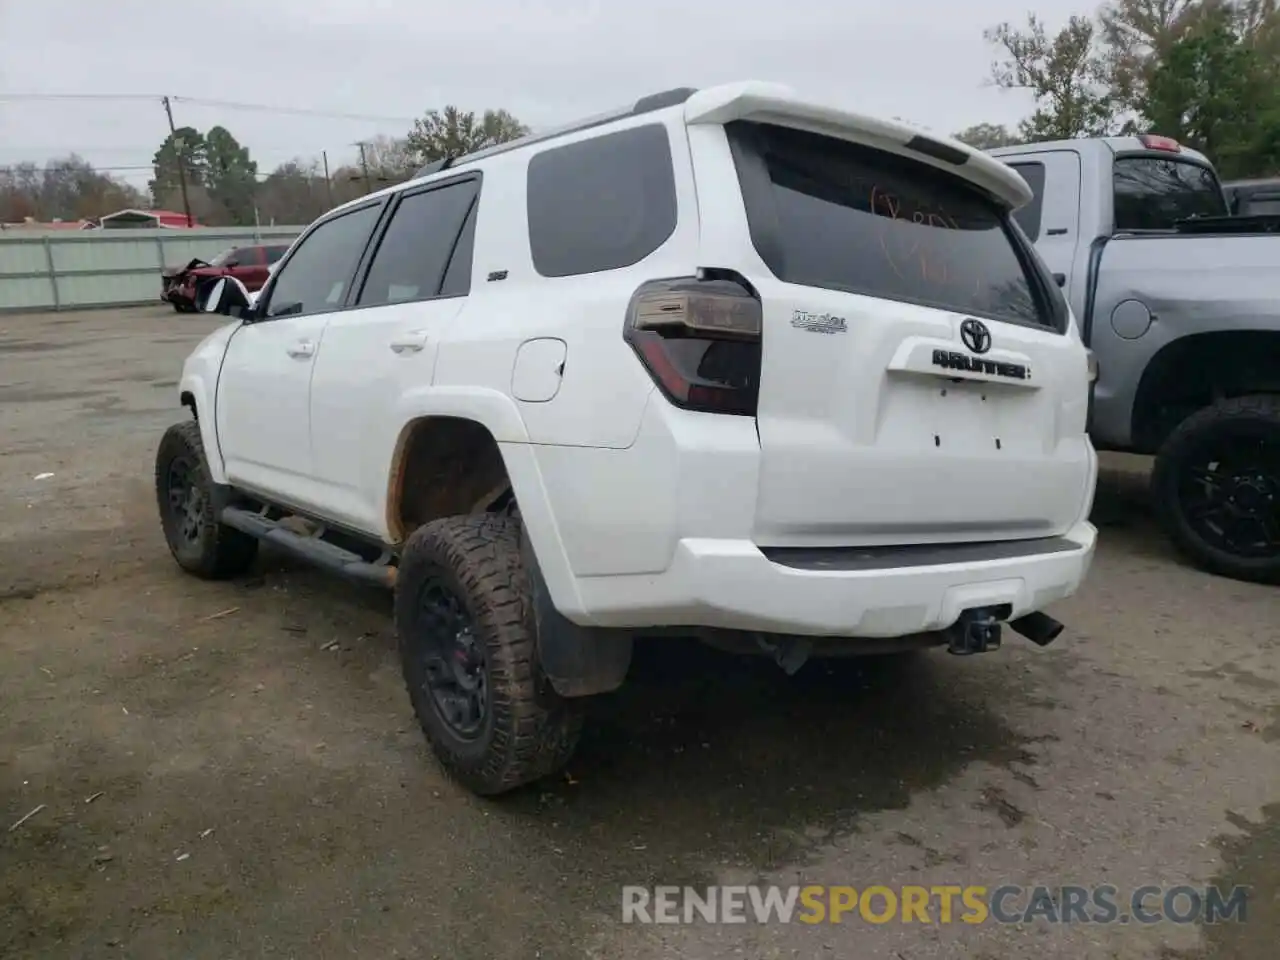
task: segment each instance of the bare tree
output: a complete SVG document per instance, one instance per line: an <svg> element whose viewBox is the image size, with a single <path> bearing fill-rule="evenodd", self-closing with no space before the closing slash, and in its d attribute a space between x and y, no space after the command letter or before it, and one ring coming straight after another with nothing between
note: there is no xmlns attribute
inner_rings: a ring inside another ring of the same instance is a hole
<svg viewBox="0 0 1280 960"><path fill-rule="evenodd" d="M407 144L418 163L425 163L451 156L461 156L489 146L519 138L529 133L529 129L506 110L487 110L478 119L474 112L465 112L454 106L446 106L443 111L431 110L422 118L415 121L413 130L408 134Z"/></svg>
<svg viewBox="0 0 1280 960"><path fill-rule="evenodd" d="M1018 144L1022 142L1018 135L1008 130L1004 125L985 123L979 123L954 134L955 139L982 150Z"/></svg>
<svg viewBox="0 0 1280 960"><path fill-rule="evenodd" d="M414 150L410 148L407 138L396 138L380 135L364 142L365 158L371 173L381 179L392 182L399 182L409 178L419 166Z"/></svg>
<svg viewBox="0 0 1280 960"><path fill-rule="evenodd" d="M88 162L74 155L49 161L42 167L30 162L0 169L0 222L19 222L28 217L41 221L91 219L123 208L144 205L145 201L140 191L128 184L96 170Z"/></svg>
<svg viewBox="0 0 1280 960"><path fill-rule="evenodd" d="M992 78L998 86L1008 89L1027 89L1035 96L1036 108L1032 116L1021 124L1019 134L1026 141L1050 140L1111 133L1116 124L1117 105L1109 85L1109 65L1093 22L1085 17L1073 16L1059 32L1050 37L1039 17L1030 14L1025 28L1019 29L1006 22L984 32L985 39L999 48L1002 54L992 65Z"/></svg>

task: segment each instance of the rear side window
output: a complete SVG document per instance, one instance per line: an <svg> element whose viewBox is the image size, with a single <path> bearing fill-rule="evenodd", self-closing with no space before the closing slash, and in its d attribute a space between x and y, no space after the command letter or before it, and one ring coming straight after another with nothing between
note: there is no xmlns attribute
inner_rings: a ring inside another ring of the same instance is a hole
<svg viewBox="0 0 1280 960"><path fill-rule="evenodd" d="M467 180L403 196L395 210L375 253L358 300L357 306L374 306L432 298L440 295L442 280L457 246L460 234L477 195L479 183L475 180ZM470 250L465 252L469 272Z"/></svg>
<svg viewBox="0 0 1280 960"><path fill-rule="evenodd" d="M266 256L266 263L269 265L273 264L280 260L283 255L287 252L289 246L269 246L265 248Z"/></svg>
<svg viewBox="0 0 1280 960"><path fill-rule="evenodd" d="M839 290L1018 323L1062 327L1031 253L1010 227L1007 211L960 180L927 165L834 138L776 126L739 121L728 126L755 247L776 276L785 282Z"/></svg>
<svg viewBox="0 0 1280 960"><path fill-rule="evenodd" d="M1014 218L1028 238L1034 243L1040 235L1045 178L1045 168L1043 163L1029 163L1009 164L1021 175L1033 192L1033 199L1027 204L1013 213Z"/></svg>
<svg viewBox="0 0 1280 960"><path fill-rule="evenodd" d="M659 248L673 234L677 221L677 201L670 143L666 127L653 123L542 151L530 160L527 177L527 206L530 244L534 268L544 277L562 277L611 270L633 265Z"/></svg>
<svg viewBox="0 0 1280 960"><path fill-rule="evenodd" d="M290 258L279 267L265 312L267 317L320 313L340 309L343 305L359 259L364 250L381 207L373 203L322 222L303 239Z"/></svg>
<svg viewBox="0 0 1280 960"><path fill-rule="evenodd" d="M1116 157L1113 168L1114 213L1116 231L1143 230L1173 230L1179 220L1210 216L1224 216L1228 214L1225 198L1218 181L1212 170L1194 162L1142 155Z"/></svg>

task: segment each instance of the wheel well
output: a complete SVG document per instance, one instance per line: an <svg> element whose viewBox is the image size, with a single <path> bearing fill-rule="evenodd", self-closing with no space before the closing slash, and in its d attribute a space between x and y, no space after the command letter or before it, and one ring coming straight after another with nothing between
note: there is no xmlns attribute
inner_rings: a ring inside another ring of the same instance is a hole
<svg viewBox="0 0 1280 960"><path fill-rule="evenodd" d="M1144 369L1135 399L1132 423L1133 446L1139 452L1154 453L1173 429L1192 413L1222 400L1252 393L1280 392L1280 331L1232 331L1193 335L1176 340L1162 348Z"/></svg>
<svg viewBox="0 0 1280 960"><path fill-rule="evenodd" d="M194 395L188 391L183 391L180 396L180 402L182 406L186 407L191 411L193 418L198 419L198 411Z"/></svg>
<svg viewBox="0 0 1280 960"><path fill-rule="evenodd" d="M440 517L476 513L504 506L510 499L510 483L498 445L487 428L477 422L454 417L427 417L411 422L402 431L393 460L387 506L388 527L395 541L402 542L418 526Z"/></svg>

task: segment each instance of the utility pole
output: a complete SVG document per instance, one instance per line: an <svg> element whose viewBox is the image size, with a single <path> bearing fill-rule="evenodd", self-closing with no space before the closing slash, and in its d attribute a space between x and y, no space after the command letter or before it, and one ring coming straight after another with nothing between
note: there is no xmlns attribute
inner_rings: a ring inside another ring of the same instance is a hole
<svg viewBox="0 0 1280 960"><path fill-rule="evenodd" d="M360 158L367 194L372 193L372 184L366 156L366 143L362 141L357 143L360 153Z"/></svg>
<svg viewBox="0 0 1280 960"><path fill-rule="evenodd" d="M327 151L322 151L322 155L328 205L331 210L334 206L333 202L331 181L327 155Z"/></svg>
<svg viewBox="0 0 1280 960"><path fill-rule="evenodd" d="M177 156L178 170L182 200L187 227L192 228L192 220L187 188L185 171L184 144L177 136L169 96L164 96L162 100L167 117L172 140Z"/></svg>

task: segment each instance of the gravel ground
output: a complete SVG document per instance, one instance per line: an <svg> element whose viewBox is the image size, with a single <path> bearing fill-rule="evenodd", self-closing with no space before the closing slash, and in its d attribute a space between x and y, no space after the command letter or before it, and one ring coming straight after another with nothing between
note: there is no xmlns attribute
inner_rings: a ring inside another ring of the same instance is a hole
<svg viewBox="0 0 1280 960"><path fill-rule="evenodd" d="M1280 592L1203 575L1178 562L1153 527L1143 504L1144 461L1108 457L1095 517L1104 533L1084 592L1053 610L1069 630L1045 651L1012 637L999 653L961 660L931 653L899 663L810 664L796 676L671 641L642 648L627 688L594 704L588 734L568 776L493 803L474 799L440 775L412 719L395 660L388 599L267 552L249 579L212 585L180 575L159 537L150 474L155 442L181 415L174 386L182 358L211 325L203 319L151 309L0 317L0 810L0 957L278 957L619 958L1121 958L1273 960L1280 923ZM1244 924L866 924L623 925L622 885L751 883L1113 885L1126 893L1143 884L1251 885Z"/></svg>

